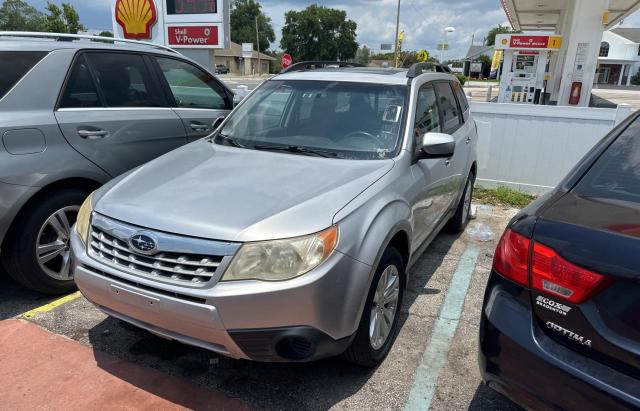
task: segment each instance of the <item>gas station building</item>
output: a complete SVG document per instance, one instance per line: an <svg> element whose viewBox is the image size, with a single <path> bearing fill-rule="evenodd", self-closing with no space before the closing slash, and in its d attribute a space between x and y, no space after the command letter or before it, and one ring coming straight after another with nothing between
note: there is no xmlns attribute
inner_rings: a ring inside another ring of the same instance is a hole
<svg viewBox="0 0 640 411"><path fill-rule="evenodd" d="M506 88L514 85L518 88L525 84L538 90L536 94L545 94L548 98L542 100L549 104L581 106L585 107L589 105L591 93L596 74L603 33L640 8L640 0L501 0L505 12L514 30L521 31L533 38L545 36L555 39L549 46L529 47L518 49L519 40L514 43L508 38L502 72L501 95L506 92ZM496 41L496 48L500 48L498 37ZM511 54L511 58L508 62L507 54ZM544 93L539 88L544 86ZM510 72L514 75L504 76ZM530 101L519 101L526 104ZM524 99L524 95L517 98Z"/></svg>

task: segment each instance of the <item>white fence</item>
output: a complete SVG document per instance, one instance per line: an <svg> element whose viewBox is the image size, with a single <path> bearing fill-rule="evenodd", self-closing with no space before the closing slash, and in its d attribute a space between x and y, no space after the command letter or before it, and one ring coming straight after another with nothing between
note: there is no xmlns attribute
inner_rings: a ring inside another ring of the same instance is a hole
<svg viewBox="0 0 640 411"><path fill-rule="evenodd" d="M583 108L471 102L471 109L478 126L479 137L478 152L478 183L484 187L507 186L521 191L537 194L544 192L557 185L573 166L604 136L631 113L631 108L627 105L622 105L615 109Z"/></svg>

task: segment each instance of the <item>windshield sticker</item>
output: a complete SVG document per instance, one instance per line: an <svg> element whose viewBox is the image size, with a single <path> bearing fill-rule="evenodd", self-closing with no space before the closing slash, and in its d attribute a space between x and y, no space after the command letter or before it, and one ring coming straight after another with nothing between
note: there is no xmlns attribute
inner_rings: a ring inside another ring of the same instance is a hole
<svg viewBox="0 0 640 411"><path fill-rule="evenodd" d="M557 313L566 316L570 312L572 308L566 305L562 304L543 296L538 296L536 300L536 304L546 309Z"/></svg>
<svg viewBox="0 0 640 411"><path fill-rule="evenodd" d="M388 122L398 123L400 119L401 109L402 111L402 106L396 105L389 105L385 110L383 116L383 121Z"/></svg>

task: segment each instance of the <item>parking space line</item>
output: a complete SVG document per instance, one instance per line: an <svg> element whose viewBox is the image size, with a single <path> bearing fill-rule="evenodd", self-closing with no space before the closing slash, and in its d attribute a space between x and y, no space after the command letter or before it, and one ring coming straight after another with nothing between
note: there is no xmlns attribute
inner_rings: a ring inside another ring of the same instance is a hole
<svg viewBox="0 0 640 411"><path fill-rule="evenodd" d="M81 293L79 291L59 298L39 307L35 308L20 315L18 317L29 319L33 318L36 314L48 312L62 305L72 301L80 297Z"/></svg>
<svg viewBox="0 0 640 411"><path fill-rule="evenodd" d="M449 350L463 310L464 302L479 254L479 249L473 245L464 250L448 289L444 302L432 333L431 338L424 352L416 373L414 383L405 406L405 411L429 410L436 388L438 377L447 360Z"/></svg>

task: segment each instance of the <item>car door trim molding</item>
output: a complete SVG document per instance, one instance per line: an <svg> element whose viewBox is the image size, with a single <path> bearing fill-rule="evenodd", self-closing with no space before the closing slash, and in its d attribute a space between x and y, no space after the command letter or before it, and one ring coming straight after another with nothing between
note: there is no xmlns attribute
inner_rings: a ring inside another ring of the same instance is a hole
<svg viewBox="0 0 640 411"><path fill-rule="evenodd" d="M56 109L56 112L78 112L97 111L95 110L104 111L159 111L157 110L166 111L172 111L172 108L168 107L140 107L128 106L126 107L90 107L68 108L60 108Z"/></svg>

